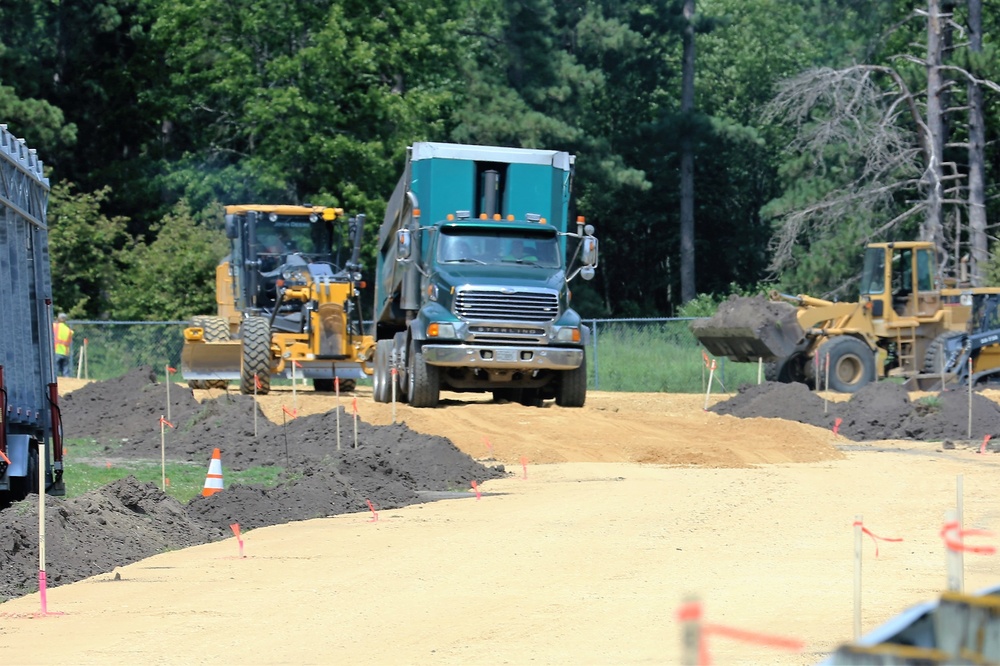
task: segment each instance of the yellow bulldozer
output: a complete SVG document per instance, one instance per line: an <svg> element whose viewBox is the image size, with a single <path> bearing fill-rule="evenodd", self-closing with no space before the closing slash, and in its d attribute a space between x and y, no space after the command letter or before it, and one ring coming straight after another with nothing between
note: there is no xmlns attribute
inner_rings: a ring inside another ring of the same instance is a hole
<svg viewBox="0 0 1000 666"><path fill-rule="evenodd" d="M243 394L268 394L273 376L311 380L316 391L333 392L337 380L341 391L353 390L357 380L372 374L368 364L375 347L374 339L364 334L359 289L362 277L359 261L365 215L344 220L342 209L316 206L270 205L230 205L225 208L225 230L231 249L216 268L217 315L194 317L185 331L181 360L183 376L191 388L223 388L236 379Z"/></svg>
<svg viewBox="0 0 1000 666"><path fill-rule="evenodd" d="M692 333L711 354L739 362L767 363L768 380L802 383L849 394L882 377L903 377L908 388L932 390L951 382L984 383L1000 374L1000 287L968 287L964 276L946 282L937 272L937 248L930 242L871 243L866 247L859 299L855 302L836 302L803 295L790 295L773 292L767 297L732 297L721 305L712 317L691 323Z"/></svg>

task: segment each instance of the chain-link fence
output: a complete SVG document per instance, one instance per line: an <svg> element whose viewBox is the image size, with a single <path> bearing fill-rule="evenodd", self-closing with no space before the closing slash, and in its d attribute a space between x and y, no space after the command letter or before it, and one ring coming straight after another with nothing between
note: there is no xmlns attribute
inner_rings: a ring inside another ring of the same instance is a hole
<svg viewBox="0 0 1000 666"><path fill-rule="evenodd" d="M587 353L589 387L598 390L638 392L697 392L705 390L710 368L706 365L703 350L690 333L690 318L653 318L649 319L592 319L585 322L591 332ZM73 375L93 379L107 379L120 376L137 367L150 365L161 378L167 365L179 369L185 322L70 321L74 330ZM724 359L717 359L713 392L723 388L732 392L742 383L757 383L758 365L731 363Z"/></svg>

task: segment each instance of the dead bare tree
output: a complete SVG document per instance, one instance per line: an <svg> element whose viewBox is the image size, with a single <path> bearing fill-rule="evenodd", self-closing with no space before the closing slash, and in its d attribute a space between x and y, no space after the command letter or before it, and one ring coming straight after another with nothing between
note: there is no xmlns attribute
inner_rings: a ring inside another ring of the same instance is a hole
<svg viewBox="0 0 1000 666"><path fill-rule="evenodd" d="M948 272L949 263L957 264L964 236L961 224L961 210L969 208L971 246L976 254L973 262L974 272L986 264L985 205L981 172L972 165L982 166L982 87L1000 91L1000 86L944 61L945 27L957 27L950 12L942 12L938 0L928 0L928 8L912 14L927 20L927 52L923 59L905 53L893 59L917 63L927 69L927 88L911 92L896 68L879 65L857 65L840 70L813 69L783 83L765 112L765 120L790 123L796 131L788 151L812 158L803 178L835 180L840 183L808 204L775 211L780 223L772 240L771 270L778 272L794 263L794 249L804 236L833 232L836 226L852 219L865 226L861 235L872 241L889 233L903 221L921 214L920 237L942 247L941 271ZM958 164L945 160L945 149L959 145L946 142L947 114L968 111L970 164L968 174ZM969 107L947 108L942 99L960 78L969 84ZM970 21L973 49L978 28L975 13L979 0L970 0ZM946 206L956 224L946 229L944 222ZM831 150L849 156L834 163L830 160ZM973 91L980 91L978 119ZM969 188L963 186L968 175Z"/></svg>
<svg viewBox="0 0 1000 666"><path fill-rule="evenodd" d="M915 98L897 72L888 67L859 65L840 70L825 68L809 70L782 83L777 94L765 110L764 121L780 121L794 125L795 135L787 150L808 159L803 179L839 180L847 164L854 170L846 182L805 206L794 207L779 213L780 224L772 240L771 270L779 272L794 261L793 250L803 236L825 233L853 218L891 219L868 233L872 237L880 235L924 210L926 201L917 201L902 212L898 211L897 194L918 189L923 175L922 160L924 148L904 121L904 116L924 126ZM828 154L834 147L846 159L831 161ZM893 93L879 79L888 77L892 82Z"/></svg>
<svg viewBox="0 0 1000 666"><path fill-rule="evenodd" d="M967 81L969 112L969 172L968 181L970 268L973 284L979 287L982 281L982 272L988 262L988 250L985 187L985 128L982 87L974 75ZM969 50L974 54L982 53L982 0L967 0L969 39Z"/></svg>

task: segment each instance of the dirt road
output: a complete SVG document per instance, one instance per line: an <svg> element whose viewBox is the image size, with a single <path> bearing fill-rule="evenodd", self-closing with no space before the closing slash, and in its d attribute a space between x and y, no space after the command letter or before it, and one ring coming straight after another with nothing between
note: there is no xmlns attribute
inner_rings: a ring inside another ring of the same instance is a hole
<svg viewBox="0 0 1000 666"><path fill-rule="evenodd" d="M581 411L450 400L436 411L397 407L397 419L424 433L445 435L473 457L503 462L513 476L483 484L484 494L381 512L376 523L364 512L246 532L244 560L234 539L156 556L104 575L48 591L48 608L65 614L37 619L38 594L0 605L0 652L9 663L384 664L608 664L679 663L681 635L674 615L686 594L701 596L709 623L802 640L800 653L715 636L708 644L715 664L812 664L852 635L853 520L859 513L875 535L904 538L902 543L865 544L863 627L868 630L910 605L933 598L945 584L944 552L938 533L944 512L955 505L956 478L963 475L966 526L996 530L1000 509L994 490L998 457L921 442L852 443L813 426L772 419L740 419L703 412L704 396L594 393ZM968 555L965 588L973 590L998 582L994 558ZM360 417L375 424L392 422L392 408L358 396ZM294 398L302 413L329 410L331 399L299 391ZM267 397L264 411L275 419L293 397L286 391Z"/></svg>

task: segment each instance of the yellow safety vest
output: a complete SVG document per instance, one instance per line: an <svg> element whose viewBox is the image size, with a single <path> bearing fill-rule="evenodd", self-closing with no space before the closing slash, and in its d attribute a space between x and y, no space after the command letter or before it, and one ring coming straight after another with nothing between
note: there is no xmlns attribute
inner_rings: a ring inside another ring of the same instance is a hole
<svg viewBox="0 0 1000 666"><path fill-rule="evenodd" d="M55 341L54 348L56 355L65 356L69 356L69 348L72 342L73 332L69 326L61 322L55 322L53 325L53 333Z"/></svg>

